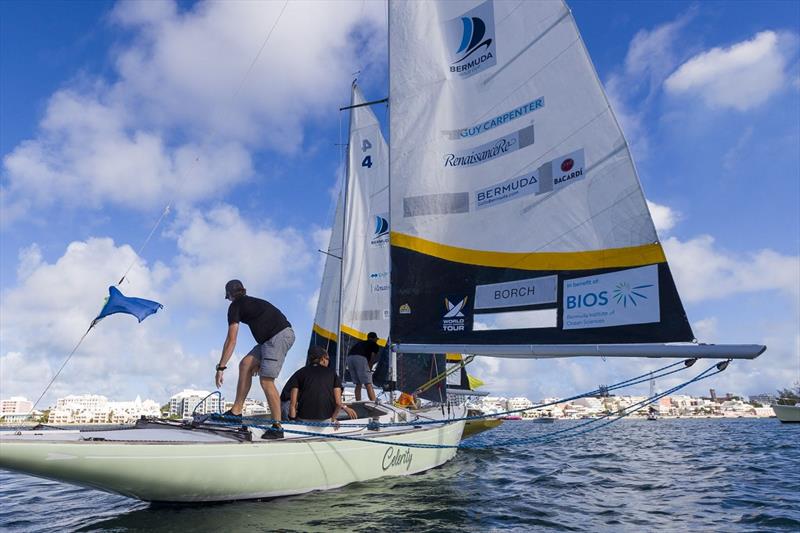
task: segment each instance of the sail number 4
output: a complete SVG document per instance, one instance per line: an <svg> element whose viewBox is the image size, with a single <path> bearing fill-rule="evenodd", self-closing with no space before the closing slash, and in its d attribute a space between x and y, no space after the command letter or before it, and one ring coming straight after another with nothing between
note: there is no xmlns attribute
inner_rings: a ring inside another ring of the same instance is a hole
<svg viewBox="0 0 800 533"><path fill-rule="evenodd" d="M371 155L366 155L363 159L361 165L363 167L372 168L372 162ZM363 153L372 148L372 145L369 140L363 138L361 148Z"/></svg>

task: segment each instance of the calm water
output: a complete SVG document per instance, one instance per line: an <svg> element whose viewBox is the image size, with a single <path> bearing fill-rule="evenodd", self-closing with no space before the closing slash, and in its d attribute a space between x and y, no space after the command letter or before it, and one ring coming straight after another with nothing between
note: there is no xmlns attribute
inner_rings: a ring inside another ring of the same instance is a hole
<svg viewBox="0 0 800 533"><path fill-rule="evenodd" d="M605 429L559 443L514 449L501 449L503 441L532 432L548 432L571 423L539 424L512 421L476 439L495 448L459 451L457 458L439 469L406 478L392 478L351 485L337 490L265 501L196 506L154 506L117 496L0 471L0 531L269 531L485 531L489 530L696 531L800 531L800 425L781 424L776 420L676 420L652 422L624 420Z"/></svg>

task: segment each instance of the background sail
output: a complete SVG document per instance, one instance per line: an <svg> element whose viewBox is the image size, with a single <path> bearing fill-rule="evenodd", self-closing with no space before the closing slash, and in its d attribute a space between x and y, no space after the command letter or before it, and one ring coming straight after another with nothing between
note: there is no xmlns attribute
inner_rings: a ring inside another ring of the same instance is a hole
<svg viewBox="0 0 800 533"><path fill-rule="evenodd" d="M561 1L511 2L466 0L441 2L390 2L391 193L392 341L405 343L524 344L642 343L694 340L658 238L624 137L604 93L567 6Z"/></svg>
<svg viewBox="0 0 800 533"><path fill-rule="evenodd" d="M339 311L341 267L343 223L344 217L343 195L344 191L342 188L338 197L331 234L326 256L315 316L310 339L310 346L322 346L329 352L331 366L338 371L340 367L337 347L338 343L337 331L339 322Z"/></svg>
<svg viewBox="0 0 800 533"><path fill-rule="evenodd" d="M354 343L365 339L369 331L378 333L380 346L385 346L389 331L389 301L390 295L389 252L388 149L378 122L370 106L351 108L346 206L344 219L345 243L342 279L342 311L341 340L343 347L342 353L346 354ZM366 101L358 87L353 85L353 106Z"/></svg>

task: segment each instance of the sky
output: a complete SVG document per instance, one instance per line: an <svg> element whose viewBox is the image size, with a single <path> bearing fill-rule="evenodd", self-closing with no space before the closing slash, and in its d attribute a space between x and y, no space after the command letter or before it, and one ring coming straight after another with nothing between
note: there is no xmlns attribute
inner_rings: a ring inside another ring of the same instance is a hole
<svg viewBox="0 0 800 533"><path fill-rule="evenodd" d="M347 116L337 109L347 103L354 75L369 100L388 94L386 5L379 1L326 2L12 1L0 3L0 396L38 398L102 306L109 287L127 272L121 292L162 302L166 308L140 324L125 314L107 318L91 331L46 394L42 406L65 394L98 393L119 401L139 396L163 402L185 387L210 390L227 327L223 284L230 278L242 279L250 294L270 300L285 312L298 334L279 383L304 361L324 259L339 179ZM768 351L755 361L737 361L718 377L686 389L695 395L715 390L748 395L784 388L800 379L800 8L797 2L611 2L574 0L570 5L595 66L629 141L648 202L694 331L701 342L768 344ZM494 395L539 398L570 395L654 369L664 363L647 360L517 360L478 358L471 369ZM240 333L237 358L253 346L246 329ZM235 372L228 372L223 394L232 400ZM375 108L386 129L386 106ZM678 383L665 378L658 389ZM250 396L261 398L256 382Z"/></svg>

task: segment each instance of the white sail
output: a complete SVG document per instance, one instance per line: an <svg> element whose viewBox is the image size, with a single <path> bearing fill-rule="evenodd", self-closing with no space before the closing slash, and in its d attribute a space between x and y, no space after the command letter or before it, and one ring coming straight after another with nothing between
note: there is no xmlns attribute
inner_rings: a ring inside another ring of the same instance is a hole
<svg viewBox="0 0 800 533"><path fill-rule="evenodd" d="M367 333L372 331L379 335L379 344L385 345L389 330L389 302L390 296L389 249L388 148L377 119L369 105L351 108L348 160L348 176L346 181L345 226L342 283L342 321L341 328L343 343L346 347L355 341L366 339ZM354 83L352 105L357 106L366 102L360 90Z"/></svg>
<svg viewBox="0 0 800 533"><path fill-rule="evenodd" d="M454 0L435 2L391 2L389 8L390 50L392 269L392 339L411 352L432 345L449 345L476 354L475 345L494 346L491 351L504 354L503 345L604 345L691 342L694 338L652 221L624 135L607 100L569 9L562 0L510 2L487 0ZM512 313L517 318L490 330L483 318Z"/></svg>
<svg viewBox="0 0 800 533"><path fill-rule="evenodd" d="M310 344L324 347L328 350L332 363L338 361L337 354L338 338L337 333L339 320L342 244L344 213L344 190L342 189L339 194L336 205L333 224L328 247L325 251L325 261L323 273L311 337Z"/></svg>

